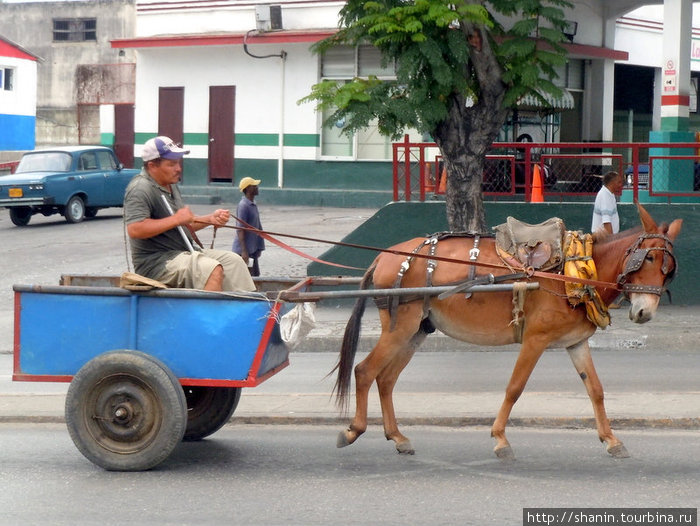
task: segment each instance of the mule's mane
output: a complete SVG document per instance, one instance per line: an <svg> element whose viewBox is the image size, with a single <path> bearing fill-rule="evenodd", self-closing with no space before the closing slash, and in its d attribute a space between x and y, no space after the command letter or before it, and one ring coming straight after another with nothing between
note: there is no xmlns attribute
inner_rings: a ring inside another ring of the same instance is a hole
<svg viewBox="0 0 700 526"><path fill-rule="evenodd" d="M640 226L613 234L608 234L603 228L593 234L594 240L593 246L594 258L604 257L607 264L614 268L622 263L626 252L632 242L642 234L643 228ZM600 259L597 264L601 263Z"/></svg>
<svg viewBox="0 0 700 526"><path fill-rule="evenodd" d="M626 239L630 237L638 237L642 232L642 226L638 226L633 228L622 231L615 234L610 234L602 228L593 233L594 246L600 248L622 239Z"/></svg>

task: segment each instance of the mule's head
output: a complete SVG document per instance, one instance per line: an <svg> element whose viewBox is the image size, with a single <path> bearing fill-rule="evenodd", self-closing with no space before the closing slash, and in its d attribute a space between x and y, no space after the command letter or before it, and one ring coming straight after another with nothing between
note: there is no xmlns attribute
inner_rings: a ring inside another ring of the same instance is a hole
<svg viewBox="0 0 700 526"><path fill-rule="evenodd" d="M665 224L658 226L648 213L642 206L638 204L638 208L643 228L643 232L625 254L622 273L618 277L618 281L631 303L629 314L630 319L637 323L644 323L652 319L656 311L661 295L675 275L677 264L673 251L673 242L679 233L683 221L679 219L673 221L669 226Z"/></svg>

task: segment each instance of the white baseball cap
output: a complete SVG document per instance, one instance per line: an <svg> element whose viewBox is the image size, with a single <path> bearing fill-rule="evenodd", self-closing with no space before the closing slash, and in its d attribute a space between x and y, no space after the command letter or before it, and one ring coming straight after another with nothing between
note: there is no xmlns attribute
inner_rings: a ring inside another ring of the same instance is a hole
<svg viewBox="0 0 700 526"><path fill-rule="evenodd" d="M147 141L143 146L141 157L143 161L149 161L160 158L171 160L179 160L186 154L190 154L190 151L177 146L172 139L165 136L158 136Z"/></svg>

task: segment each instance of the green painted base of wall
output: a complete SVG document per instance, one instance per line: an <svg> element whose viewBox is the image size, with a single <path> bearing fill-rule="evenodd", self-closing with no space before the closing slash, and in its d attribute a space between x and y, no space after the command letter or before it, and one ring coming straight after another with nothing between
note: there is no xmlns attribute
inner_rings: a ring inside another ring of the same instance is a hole
<svg viewBox="0 0 700 526"><path fill-rule="evenodd" d="M692 196L650 196L648 190L638 190L638 201L645 206L650 203L674 204L689 203L687 204L698 203L698 197ZM629 204L634 202L634 195L632 190L623 190L620 199L620 203L627 203Z"/></svg>
<svg viewBox="0 0 700 526"><path fill-rule="evenodd" d="M684 132L689 129L689 125L690 119L687 117L679 117L661 117L660 122L661 131L678 132ZM654 142L653 140L650 142Z"/></svg>
<svg viewBox="0 0 700 526"><path fill-rule="evenodd" d="M283 188L303 188L345 190L362 188L364 190L393 192L392 164L388 162L358 162L294 160L285 160L283 167ZM236 159L234 169L234 183L228 185L237 187L237 182L244 177L250 176L261 180L261 188L266 187L277 188L279 184L277 159ZM191 159L185 158L183 166L183 187L208 185L207 161L203 159Z"/></svg>
<svg viewBox="0 0 700 526"><path fill-rule="evenodd" d="M385 248L414 237L418 237L437 232L448 230L444 203L409 203L402 202L385 205L362 225L342 239L343 242L381 248ZM674 245L679 267L676 278L671 286L674 304L700 304L700 270L696 262L700 260L700 237L693 235L700 222L700 204L659 205L650 203L644 207L659 223L680 218L684 220L683 230ZM510 203L485 203L487 222L491 227L504 222L509 215L529 223L538 223L555 216L563 219L568 230L590 231L592 203L547 203L533 204L508 202ZM334 246L319 257L325 260L366 269L377 255L376 251ZM618 208L622 230L637 226L639 222L636 206L621 204ZM307 275L339 275L339 268L313 262L307 266ZM347 275L361 275L363 271L342 271Z"/></svg>
<svg viewBox="0 0 700 526"><path fill-rule="evenodd" d="M260 186L260 194L255 200L262 206L280 205L289 206L304 206L350 208L379 208L391 202L393 195L391 191L313 189L301 188L273 188ZM203 186L185 186L181 187L184 203L191 204L222 203L230 206L239 202L241 197L239 188L223 184Z"/></svg>

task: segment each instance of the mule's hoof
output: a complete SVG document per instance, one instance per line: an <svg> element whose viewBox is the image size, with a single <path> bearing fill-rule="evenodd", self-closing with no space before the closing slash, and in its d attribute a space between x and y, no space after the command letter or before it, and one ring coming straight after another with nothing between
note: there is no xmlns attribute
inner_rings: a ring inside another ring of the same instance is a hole
<svg viewBox="0 0 700 526"><path fill-rule="evenodd" d="M607 452L614 458L629 458L630 455L625 447L622 443L617 444L617 445L607 448Z"/></svg>
<svg viewBox="0 0 700 526"><path fill-rule="evenodd" d="M338 448L342 448L350 445L351 443L348 439L345 431L341 431L338 435L336 443L336 447Z"/></svg>
<svg viewBox="0 0 700 526"><path fill-rule="evenodd" d="M494 452L499 460L506 461L511 461L515 460L515 455L510 445L494 449Z"/></svg>
<svg viewBox="0 0 700 526"><path fill-rule="evenodd" d="M412 446L409 440L396 445L396 449L399 454L411 455L415 455L415 451Z"/></svg>

